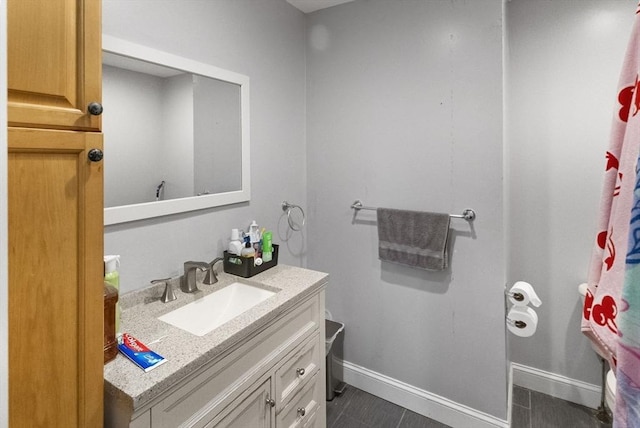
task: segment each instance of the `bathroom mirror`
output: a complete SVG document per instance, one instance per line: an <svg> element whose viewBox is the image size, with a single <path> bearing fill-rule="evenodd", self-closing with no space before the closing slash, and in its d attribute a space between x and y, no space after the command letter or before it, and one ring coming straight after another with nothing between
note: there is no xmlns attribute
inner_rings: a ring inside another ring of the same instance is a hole
<svg viewBox="0 0 640 428"><path fill-rule="evenodd" d="M240 74L112 37L103 35L103 105L102 128L104 135L105 166L104 183L105 203L104 224L109 225L247 201L250 199L249 114L249 77Z"/></svg>

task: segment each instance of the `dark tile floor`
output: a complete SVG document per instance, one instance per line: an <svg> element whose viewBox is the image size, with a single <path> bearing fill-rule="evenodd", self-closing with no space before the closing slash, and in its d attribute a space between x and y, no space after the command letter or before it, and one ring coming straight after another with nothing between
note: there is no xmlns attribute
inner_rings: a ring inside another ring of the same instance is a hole
<svg viewBox="0 0 640 428"><path fill-rule="evenodd" d="M420 415L351 386L348 385L344 393L327 402L327 428L446 428L448 426Z"/></svg>
<svg viewBox="0 0 640 428"><path fill-rule="evenodd" d="M327 403L327 428L448 428L444 424L425 417L348 385L344 394ZM602 424L593 416L594 410L514 385L513 396L512 419L512 428L610 428L611 424Z"/></svg>
<svg viewBox="0 0 640 428"><path fill-rule="evenodd" d="M595 411L589 408L517 386L513 386L512 428L611 428L611 424L600 423L594 416Z"/></svg>

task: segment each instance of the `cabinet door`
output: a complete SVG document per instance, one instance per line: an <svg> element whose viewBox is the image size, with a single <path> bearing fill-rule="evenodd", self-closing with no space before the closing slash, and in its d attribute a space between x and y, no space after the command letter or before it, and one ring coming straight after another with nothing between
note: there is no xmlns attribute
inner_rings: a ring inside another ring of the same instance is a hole
<svg viewBox="0 0 640 428"><path fill-rule="evenodd" d="M228 406L231 410L229 413L220 419L213 420L210 424L206 425L209 428L268 428L272 426L271 406L267 404L270 396L271 384L270 377L257 388L246 398L241 397Z"/></svg>
<svg viewBox="0 0 640 428"><path fill-rule="evenodd" d="M8 174L9 278L9 419L11 427L101 427L103 416L103 282L102 278L103 222L102 162L89 162L86 152L91 148L102 148L102 134L96 133L9 128Z"/></svg>
<svg viewBox="0 0 640 428"><path fill-rule="evenodd" d="M8 116L9 126L88 130L100 130L100 116L93 116L86 111L90 102L101 102L101 0L7 0L8 48Z"/></svg>

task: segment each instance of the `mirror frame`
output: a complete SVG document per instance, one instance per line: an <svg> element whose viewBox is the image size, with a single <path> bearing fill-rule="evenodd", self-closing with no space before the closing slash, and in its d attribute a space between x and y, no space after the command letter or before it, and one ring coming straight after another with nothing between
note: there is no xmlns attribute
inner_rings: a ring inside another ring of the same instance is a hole
<svg viewBox="0 0 640 428"><path fill-rule="evenodd" d="M241 159L242 163L241 180L242 186L240 190L206 195L112 207L104 209L104 226L198 210L243 202L250 200L250 134L249 77L244 75L137 44L107 35L102 35L102 51L161 65L191 73L235 84L240 86L241 122ZM108 150L105 157L108 163Z"/></svg>

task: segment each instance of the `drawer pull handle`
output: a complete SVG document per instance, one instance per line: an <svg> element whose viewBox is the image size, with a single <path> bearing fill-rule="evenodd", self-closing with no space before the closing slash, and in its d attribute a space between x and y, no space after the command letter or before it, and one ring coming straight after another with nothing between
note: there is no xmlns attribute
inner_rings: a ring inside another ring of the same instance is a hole
<svg viewBox="0 0 640 428"><path fill-rule="evenodd" d="M297 367L296 372L299 376L304 376L305 372L305 369L303 368L298 368Z"/></svg>
<svg viewBox="0 0 640 428"><path fill-rule="evenodd" d="M297 409L297 413L302 417L304 417L306 413L306 409L302 407L301 407Z"/></svg>
<svg viewBox="0 0 640 428"><path fill-rule="evenodd" d="M276 403L274 399L270 398L267 398L266 401L267 405L269 405L271 407L275 407Z"/></svg>

